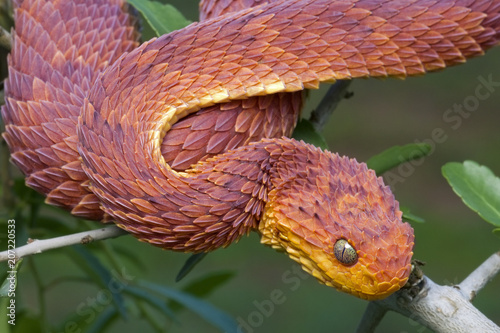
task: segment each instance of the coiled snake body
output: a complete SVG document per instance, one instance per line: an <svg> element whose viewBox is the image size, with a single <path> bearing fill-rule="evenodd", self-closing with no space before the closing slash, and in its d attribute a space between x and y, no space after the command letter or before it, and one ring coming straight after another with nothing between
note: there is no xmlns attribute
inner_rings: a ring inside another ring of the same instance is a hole
<svg viewBox="0 0 500 333"><path fill-rule="evenodd" d="M464 62L465 58L479 55L499 41L500 1L464 1L311 0L275 1L247 9L239 1L202 2L203 21L138 46L134 19L127 14L127 6L118 0L70 1L26 0L17 4L13 50L9 59L9 78L6 84L6 103L1 112L7 128L4 137L11 149L13 162L27 175L27 184L47 196L47 203L63 206L77 216L113 222L141 240L170 250L204 252L229 245L253 229L261 233L262 242L284 251L321 282L365 299L383 298L403 286L409 277L414 236L412 228L401 220L402 215L391 191L365 164L283 137L291 133L298 117L301 99L299 91L340 79L416 75Z"/></svg>

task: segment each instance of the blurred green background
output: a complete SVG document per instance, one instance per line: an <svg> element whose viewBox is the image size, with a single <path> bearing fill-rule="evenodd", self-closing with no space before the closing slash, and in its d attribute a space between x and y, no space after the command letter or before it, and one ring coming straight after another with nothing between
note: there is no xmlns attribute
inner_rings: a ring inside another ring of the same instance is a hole
<svg viewBox="0 0 500 333"><path fill-rule="evenodd" d="M455 67L442 72L405 80L356 80L349 89L355 94L348 100L343 100L334 113L324 131L331 150L363 161L389 147L431 139L433 130L440 127L446 136L444 142L436 144L433 153L412 169L410 164L405 164L406 169L392 170L394 174L406 175L402 181L394 184L393 189L398 200L415 214L425 219L425 223L413 225L416 236L415 258L426 262L424 273L438 284L457 284L486 258L499 249L500 239L491 233L492 227L467 208L453 192L441 174L441 168L446 162L472 160L489 167L495 174L500 175L500 86L496 86L490 97L480 101L478 108L455 129L443 117L448 109L474 95L480 82L477 77L490 78L500 84L500 48L489 51L486 56L469 61L466 65ZM164 251L139 242L129 236L107 241L118 249L123 248L141 255L143 267L139 268L125 257L121 258L125 272L133 279L145 279L176 288L211 273L223 271L235 272L235 277L206 299L241 322L252 323L242 332L352 332L356 327L366 307L366 302L319 284L315 279L297 272L298 266L286 256L260 244L256 233L225 249L210 253L181 283L174 283L176 275L189 255ZM75 313L76 309L90 297L95 297L99 288L75 282L66 282L51 288L47 295L47 315L52 323L59 323ZM83 276L82 272L63 254L64 248L35 256L35 263L40 272L41 278L48 281L67 276ZM496 277L477 297L474 304L492 320L500 325L500 277ZM166 324L170 332L219 332L198 316L184 310L178 324ZM407 318L390 312L383 320L377 332L426 332L424 328ZM37 293L32 274L21 274L18 287L19 298L29 308L37 312ZM135 320L116 324L108 332L148 332L147 323ZM197 7L195 1L170 1L190 19L197 20ZM280 304L275 304L269 314L258 311L259 305L267 304L276 290L281 291ZM321 98L323 88L310 94L306 114Z"/></svg>

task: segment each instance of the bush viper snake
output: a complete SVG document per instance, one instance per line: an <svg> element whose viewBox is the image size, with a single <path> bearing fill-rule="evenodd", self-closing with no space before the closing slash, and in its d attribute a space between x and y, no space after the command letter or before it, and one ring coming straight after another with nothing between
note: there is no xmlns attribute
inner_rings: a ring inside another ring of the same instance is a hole
<svg viewBox="0 0 500 333"><path fill-rule="evenodd" d="M203 21L139 45L135 19L121 0L64 1L30 0L16 2L14 42L9 59L9 77L6 83L6 103L1 112L7 129L3 135L10 148L13 162L24 172L29 186L46 195L48 203L69 209L76 216L113 222L142 241L170 250L200 252L227 246L254 229L261 234L262 242L286 253L322 283L365 299L383 298L402 287L409 277L414 240L413 229L402 221L402 214L392 193L367 165L288 138L300 114L301 90L318 88L319 83L361 77L402 77L421 74L464 62L466 58L477 56L499 42L500 0L406 0L350 0L226 1L205 1L201 4Z"/></svg>

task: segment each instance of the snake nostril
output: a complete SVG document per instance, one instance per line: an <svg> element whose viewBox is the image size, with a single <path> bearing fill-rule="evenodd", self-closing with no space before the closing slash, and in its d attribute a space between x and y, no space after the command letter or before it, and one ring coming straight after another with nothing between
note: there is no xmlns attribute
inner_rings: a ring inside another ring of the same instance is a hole
<svg viewBox="0 0 500 333"><path fill-rule="evenodd" d="M357 252L354 248L347 240L343 239L340 239L335 242L334 249L334 254L338 261L345 265L352 265L356 263L358 258Z"/></svg>

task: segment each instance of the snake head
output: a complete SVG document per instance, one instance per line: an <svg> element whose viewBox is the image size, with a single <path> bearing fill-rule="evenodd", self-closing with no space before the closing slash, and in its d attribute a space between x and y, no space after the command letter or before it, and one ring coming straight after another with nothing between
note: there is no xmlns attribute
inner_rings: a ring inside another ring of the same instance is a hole
<svg viewBox="0 0 500 333"><path fill-rule="evenodd" d="M411 261L414 238L413 230L409 224L402 222L402 215L398 204L390 190L376 174L363 163L313 148L307 144L305 149L288 160L278 163L279 181L270 193L259 228L262 242L276 249L285 251L294 260L301 264L302 268L317 278L320 282L363 299L372 300L384 298L402 287L406 282L411 270Z"/></svg>

